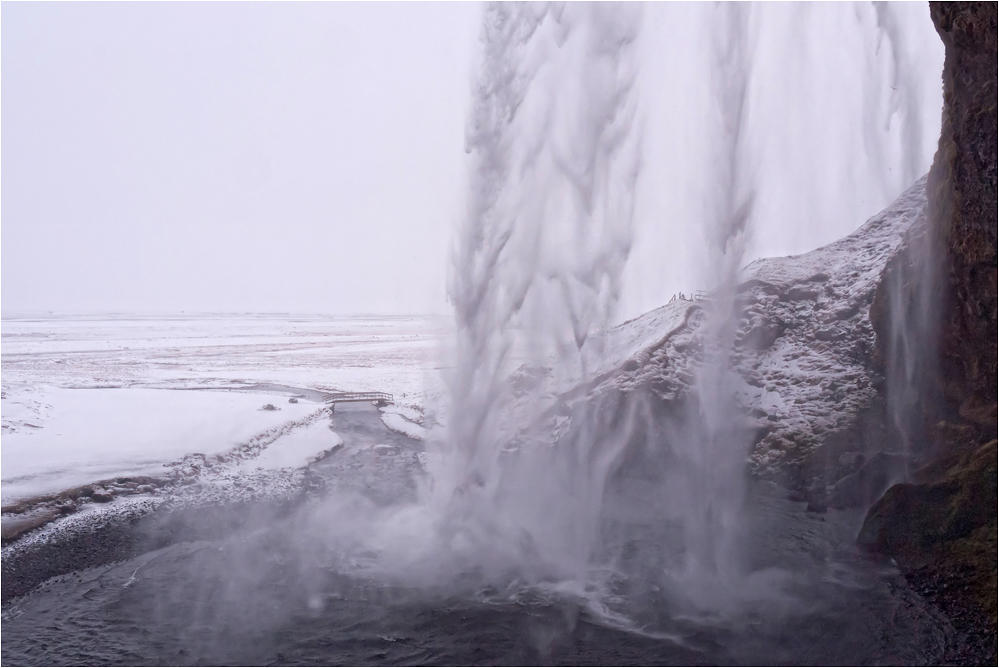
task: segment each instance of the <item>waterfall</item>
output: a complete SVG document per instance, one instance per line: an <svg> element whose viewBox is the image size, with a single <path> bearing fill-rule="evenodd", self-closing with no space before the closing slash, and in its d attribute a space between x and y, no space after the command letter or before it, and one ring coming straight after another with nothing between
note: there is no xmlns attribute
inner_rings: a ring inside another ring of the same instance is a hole
<svg viewBox="0 0 999 668"><path fill-rule="evenodd" d="M698 599L712 596L708 589L729 588L739 571L736 540L740 532L745 458L749 447L741 426L743 408L736 403L737 376L730 365L739 310L735 289L751 232L754 187L748 134L749 88L753 61L752 6L737 3L720 5L712 45L714 55L711 84L718 111L713 140L707 148L712 153L712 195L705 220L708 260L713 273L705 272L714 288L706 305L702 328L702 361L695 373L690 404L683 417L685 421L672 445L678 454L682 475L671 477L679 493L686 501L682 520L686 557L681 577L689 586L696 586Z"/></svg>
<svg viewBox="0 0 999 668"><path fill-rule="evenodd" d="M454 247L449 293L455 312L457 336L454 371L449 378L449 428L438 449L429 503L440 516L444 539L480 568L499 576L512 571L527 579L584 578L589 569L611 567L599 533L607 485L636 441L671 453L671 469L656 472L671 501L663 520L680 524L682 562L672 568L671 582L685 581L689 598L720 601L744 573L739 559L747 441L731 358L740 309L735 288L753 246L756 222L783 210L780 196L801 198L781 188L788 171L766 169L766 143L783 132L825 133L829 128L784 123L811 103L816 68L831 66L805 48L831 8L782 10L756 5L717 5L698 9L685 43L694 57L666 65L703 72L692 85L707 87L701 98L685 88L674 92L703 114L694 129L702 174L699 191L703 244L698 279L712 290L700 316L700 361L681 417L664 433L640 395L594 396L585 410L558 397L585 379L602 354L599 333L611 325L621 297L625 266L632 246L643 141L637 84L654 76L638 70L642 9L628 5L489 4L484 11L480 60L466 135L470 166L468 207ZM865 157L850 168L855 180L865 166L887 192L907 185L922 166L918 73L901 65L913 45L906 42L905 21L891 8L857 10L857 44L873 52L862 56L861 96L844 101L844 114L863 117ZM804 59L789 76L809 82L800 99L776 100L769 80L784 66L777 55L799 51ZM901 163L902 180L887 173ZM826 190L849 182L831 179ZM847 123L831 130L849 132Z"/></svg>
<svg viewBox="0 0 999 668"><path fill-rule="evenodd" d="M885 305L889 320L880 332L884 354L888 412L906 459L904 475L908 476L911 458L921 453L928 445L926 421L931 412L926 408L939 400L933 378L937 372L939 325L943 259L928 216L924 215L907 233L900 254L887 266L878 301ZM900 167L905 180L914 180L924 173L925 165L920 153L923 119L919 105L919 97L923 89L919 58L905 25L905 13L890 3L879 2L875 4L880 38L889 45L891 57L890 103L886 110L886 126L897 118L900 125L901 160Z"/></svg>
<svg viewBox="0 0 999 668"><path fill-rule="evenodd" d="M422 585L530 588L554 586L602 605L630 587L640 595L662 592L654 606L675 606L684 614L727 610L774 587L741 557L752 520L746 511L746 459L751 443L741 397L745 383L733 369L741 271L777 217L790 229L809 225L812 214L863 185L866 193L904 187L890 167L919 171L924 150L906 124L924 112L907 89L888 95L890 81L904 89L919 76L886 66L884 55L914 49L893 10L879 10L888 48L878 52L879 29L872 6L847 7L723 4L669 7L677 20L651 35L646 19L654 9L630 4L494 4L483 9L479 60L466 131L468 174L467 204L454 243L448 290L455 314L455 342L443 423L429 440L417 503L376 511L334 529L367 574ZM617 318L640 219L642 186L660 187L696 215L658 218L672 232L693 224L697 244L677 244L663 263L684 252L696 259L696 279L710 294L698 303L686 349L693 351L690 387L669 401L640 387L596 386L615 364L604 335ZM666 123L644 95L659 76L678 86L669 92L684 110L686 123ZM807 49L831 15L849 37L850 61ZM685 137L689 150L650 156L648 136L652 128ZM856 89L839 101L828 95L818 74L832 72ZM664 38L675 41L675 58L661 63L648 54ZM668 180L647 171L654 159L682 164ZM914 142L910 151L899 151L900 136ZM339 514L360 514L357 505Z"/></svg>
<svg viewBox="0 0 999 668"><path fill-rule="evenodd" d="M638 6L591 4L544 5L499 3L486 7L481 37L483 52L466 139L472 162L468 211L456 245L449 289L457 324L457 364L450 382L450 428L439 478L435 483L438 501L466 520L461 526L492 545L501 544L545 563L586 565L604 472L567 470L548 454L551 434L531 434L549 442L516 442L524 423L516 415L518 407L530 410L541 387L524 387L523 364L550 369L548 383L558 385L587 372L583 349L592 334L606 329L611 323L630 246L635 184L639 173L640 128L636 116L633 51L641 15ZM584 460L588 457L575 451L567 457Z"/></svg>

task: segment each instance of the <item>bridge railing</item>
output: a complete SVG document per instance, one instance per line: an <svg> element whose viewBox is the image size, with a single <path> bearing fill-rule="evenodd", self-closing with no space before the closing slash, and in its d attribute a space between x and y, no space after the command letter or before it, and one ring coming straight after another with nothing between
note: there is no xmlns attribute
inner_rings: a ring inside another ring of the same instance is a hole
<svg viewBox="0 0 999 668"><path fill-rule="evenodd" d="M668 303L672 303L678 300L687 301L700 301L709 297L709 293L701 290L696 290L695 292L686 294L679 292L672 295Z"/></svg>
<svg viewBox="0 0 999 668"><path fill-rule="evenodd" d="M379 401L389 403L393 403L393 395L388 393L380 392L336 392L332 393L327 393L324 398L325 403L333 404L343 402Z"/></svg>

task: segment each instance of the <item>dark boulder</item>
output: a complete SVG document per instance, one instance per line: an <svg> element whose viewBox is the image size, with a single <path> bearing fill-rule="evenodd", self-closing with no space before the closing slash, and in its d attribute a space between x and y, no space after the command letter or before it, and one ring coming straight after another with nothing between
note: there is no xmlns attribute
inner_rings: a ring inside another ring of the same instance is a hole
<svg viewBox="0 0 999 668"><path fill-rule="evenodd" d="M989 635L986 644L994 665L997 600L997 576L996 565L997 543L997 441L993 440L973 452L952 454L945 462L935 462L927 470L915 473L914 479L927 481L893 485L870 509L856 542L863 550L892 557L911 581L932 582L941 593L935 602L954 619L959 614L987 621L987 626L977 629Z"/></svg>

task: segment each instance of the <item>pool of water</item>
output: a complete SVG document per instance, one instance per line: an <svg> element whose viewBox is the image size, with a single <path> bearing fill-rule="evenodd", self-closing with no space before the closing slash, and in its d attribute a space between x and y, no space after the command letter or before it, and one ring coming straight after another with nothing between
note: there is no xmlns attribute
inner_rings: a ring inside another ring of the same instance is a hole
<svg viewBox="0 0 999 668"><path fill-rule="evenodd" d="M484 580L473 570L455 570L450 577L418 578L397 560L394 574L370 567L379 543L365 538L378 511L413 502L419 492L422 444L386 430L372 406L337 407L333 427L346 441L343 449L313 468L323 485L289 514L251 518L238 530L213 538L181 542L120 562L56 577L3 609L2 663L6 664L317 665L419 664L452 665L519 664L642 665L784 664L916 665L939 662L954 632L942 617L910 590L896 570L857 554L852 541L862 516L849 512L809 513L767 485L753 487L748 504L754 523L745 547L744 602L715 611L688 606L668 576L670 532L641 512L617 513L607 522L606 541L616 549L615 572L595 583ZM641 507L636 498L650 499L640 485L623 480L608 506Z"/></svg>

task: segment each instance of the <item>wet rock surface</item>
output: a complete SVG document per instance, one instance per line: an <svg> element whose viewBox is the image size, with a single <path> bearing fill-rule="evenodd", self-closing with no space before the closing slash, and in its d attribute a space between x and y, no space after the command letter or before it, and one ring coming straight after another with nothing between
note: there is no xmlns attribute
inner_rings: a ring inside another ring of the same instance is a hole
<svg viewBox="0 0 999 668"><path fill-rule="evenodd" d="M997 583L996 572L997 536L997 443L994 439L972 452L957 452L912 476L915 482L894 485L870 509L857 540L860 547L871 552L892 556L917 590L944 611L972 646L965 655L952 659L962 663L994 664L996 659L996 629Z"/></svg>
<svg viewBox="0 0 999 668"><path fill-rule="evenodd" d="M942 384L945 393L954 401L971 409L979 407L994 430L996 424L997 356L997 95L997 10L995 3L981 2L953 3L931 2L931 16L945 46L943 123L939 146L930 175L929 196L937 243L946 250L944 291L947 301L944 307L942 337Z"/></svg>
<svg viewBox="0 0 999 668"><path fill-rule="evenodd" d="M440 588L398 585L375 580L328 551L322 532L307 532L311 498L280 513L274 504L219 514L203 510L142 521L145 548L158 548L50 579L29 594L4 606L4 664L193 665L383 665L387 663L446 665L539 664L594 665L855 665L920 665L940 662L955 640L954 629L892 570L860 557L849 546L859 513L806 514L787 501L767 494L768 484L760 483L753 498L755 516L763 519L748 547L754 559L815 573L817 577L786 583L805 605L775 616L765 611L749 624L669 617L670 596L651 586L644 570L621 584L632 591L637 628L607 622L570 593L530 591L517 594L486 588L476 578L471 592L459 580ZM387 463L404 464L404 447L380 443L329 462L349 475L329 479L334 486L344 482L373 500L392 501L399 494L385 488ZM657 526L637 524L625 543L636 544L656 534ZM341 518L324 514L327 529ZM94 536L103 546L115 535Z"/></svg>
<svg viewBox="0 0 999 668"><path fill-rule="evenodd" d="M903 478L909 462L906 456L878 453L861 465L859 469L836 482L828 499L828 506L835 508L865 507L872 503L895 481Z"/></svg>
<svg viewBox="0 0 999 668"><path fill-rule="evenodd" d="M966 652L946 658L953 663L995 665L997 653L996 625L997 555L996 443L997 427L997 7L995 3L930 3L930 13L945 47L943 124L938 150L927 182L928 214L924 239L913 238L884 272L871 314L879 338L875 361L890 378L901 378L912 387L894 387L895 401L901 398L922 466L908 483L892 486L870 510L857 541L864 549L894 558L911 583L944 612L967 638ZM899 323L922 338L903 342L921 353L916 373L904 378L903 346L893 330Z"/></svg>

